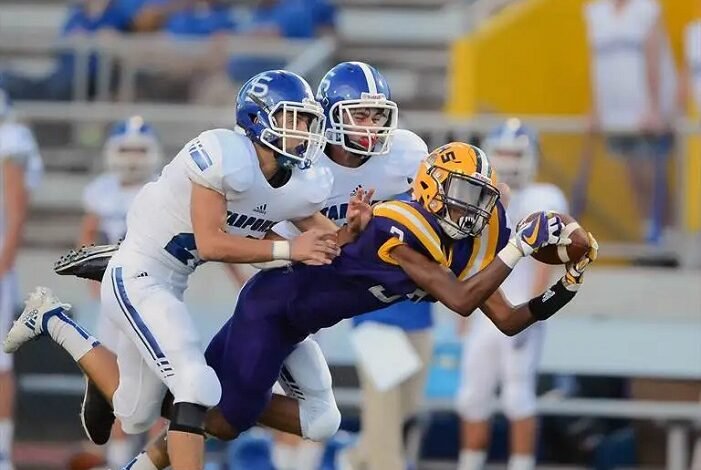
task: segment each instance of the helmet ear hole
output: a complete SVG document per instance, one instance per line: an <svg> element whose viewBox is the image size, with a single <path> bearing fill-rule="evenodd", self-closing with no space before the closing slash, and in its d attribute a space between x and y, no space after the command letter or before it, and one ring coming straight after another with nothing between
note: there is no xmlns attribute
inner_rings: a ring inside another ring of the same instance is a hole
<svg viewBox="0 0 701 470"><path fill-rule="evenodd" d="M429 186L428 185L425 181L421 181L420 184L424 190L428 189Z"/></svg>

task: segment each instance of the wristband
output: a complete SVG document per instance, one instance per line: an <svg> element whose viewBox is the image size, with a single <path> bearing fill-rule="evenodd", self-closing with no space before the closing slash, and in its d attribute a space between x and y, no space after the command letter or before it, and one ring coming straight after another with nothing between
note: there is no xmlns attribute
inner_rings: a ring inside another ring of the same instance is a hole
<svg viewBox="0 0 701 470"><path fill-rule="evenodd" d="M560 280L540 296L531 299L528 304L531 315L539 321L547 319L558 311L574 298L576 292L568 290Z"/></svg>
<svg viewBox="0 0 701 470"><path fill-rule="evenodd" d="M513 269L516 265L523 257L523 253L513 244L510 242L506 244L506 245L497 255L509 268Z"/></svg>
<svg viewBox="0 0 701 470"><path fill-rule="evenodd" d="M290 241L273 241L272 248L272 256L273 260L290 260Z"/></svg>

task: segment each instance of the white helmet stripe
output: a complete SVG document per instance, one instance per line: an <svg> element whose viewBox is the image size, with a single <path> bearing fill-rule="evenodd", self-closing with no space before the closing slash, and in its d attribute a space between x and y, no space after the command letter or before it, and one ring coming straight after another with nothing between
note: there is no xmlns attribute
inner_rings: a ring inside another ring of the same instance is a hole
<svg viewBox="0 0 701 470"><path fill-rule="evenodd" d="M371 94L377 94L377 85L373 74L371 68L367 64L360 62L354 62L354 64L360 67L364 74L367 82L368 88L368 92Z"/></svg>
<svg viewBox="0 0 701 470"><path fill-rule="evenodd" d="M476 149L476 155L478 162L479 173L483 176L490 178L490 165L487 157L485 153L480 149Z"/></svg>

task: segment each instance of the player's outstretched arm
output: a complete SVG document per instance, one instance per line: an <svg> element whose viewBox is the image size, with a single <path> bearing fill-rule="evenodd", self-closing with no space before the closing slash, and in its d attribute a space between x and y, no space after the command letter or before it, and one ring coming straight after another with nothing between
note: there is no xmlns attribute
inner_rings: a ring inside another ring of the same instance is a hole
<svg viewBox="0 0 701 470"><path fill-rule="evenodd" d="M330 233L320 230L310 230L291 241L258 240L229 234L224 230L226 214L226 201L223 194L192 182L192 198L191 217L198 253L203 260L233 263L252 263L276 260L289 260L325 264L330 262L337 252L335 241L329 239Z"/></svg>
<svg viewBox="0 0 701 470"><path fill-rule="evenodd" d="M423 290L455 312L463 316L468 316L496 290L511 272L511 268L498 258L493 261L484 269L464 281L459 281L452 272L406 245L400 245L392 250L391 255L411 279Z"/></svg>
<svg viewBox="0 0 701 470"><path fill-rule="evenodd" d="M546 290L529 301L515 307L508 301L499 289L494 293L479 307L503 333L511 336L517 334L535 322L545 320L559 311L574 298L583 280L584 273L590 264L596 260L598 253L598 244L592 235L588 234L591 249L576 263L566 265L566 274L553 285Z"/></svg>

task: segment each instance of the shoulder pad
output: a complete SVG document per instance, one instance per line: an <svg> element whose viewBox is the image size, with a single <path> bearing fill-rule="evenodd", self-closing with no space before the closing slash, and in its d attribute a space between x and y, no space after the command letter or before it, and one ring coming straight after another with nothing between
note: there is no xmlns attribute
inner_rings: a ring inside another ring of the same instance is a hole
<svg viewBox="0 0 701 470"><path fill-rule="evenodd" d="M435 261L441 264L447 265L447 260L442 250L440 237L439 233L418 209L411 202L395 201L389 201L373 206L373 225L376 232L387 237L395 237L412 248L427 255Z"/></svg>
<svg viewBox="0 0 701 470"><path fill-rule="evenodd" d="M225 188L238 192L248 191L254 180L254 170L259 166L255 150L250 140L246 136L228 129L215 129L201 133L200 139L205 149L212 154L212 158L219 160L222 180Z"/></svg>
<svg viewBox="0 0 701 470"><path fill-rule="evenodd" d="M417 134L405 129L396 129L392 135L392 142L390 154L386 156L389 167L388 173L410 178L414 177L421 161L426 158L429 152L426 143Z"/></svg>
<svg viewBox="0 0 701 470"><path fill-rule="evenodd" d="M334 177L332 172L327 166L315 164L304 170L292 170L299 171L300 179L305 186L304 193L308 201L314 204L321 204L330 197L333 187Z"/></svg>

